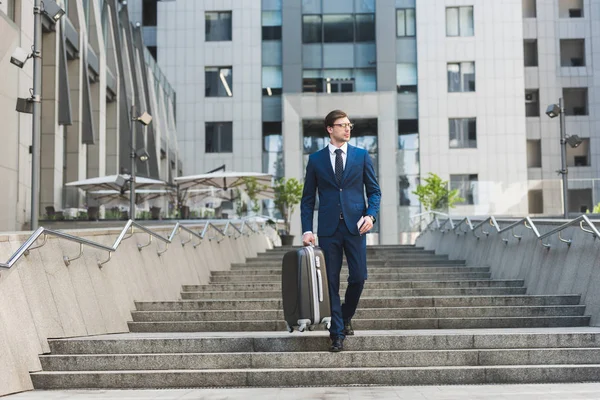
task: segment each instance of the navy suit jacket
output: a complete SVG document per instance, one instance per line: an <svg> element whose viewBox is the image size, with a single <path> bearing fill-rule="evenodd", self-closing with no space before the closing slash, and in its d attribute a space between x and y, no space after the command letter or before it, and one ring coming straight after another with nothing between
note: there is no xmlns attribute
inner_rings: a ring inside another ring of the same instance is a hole
<svg viewBox="0 0 600 400"><path fill-rule="evenodd" d="M363 149L348 145L346 163L341 183L337 184L331 161L328 147L310 155L306 169L301 207L302 232L313 231L313 216L317 191L319 196L318 229L317 236L332 236L335 232L339 222L340 214L343 214L346 225L353 235L359 235L357 223L361 216L371 215L375 217L379 211L381 194L371 159L367 151ZM367 197L367 204L365 200L365 188Z"/></svg>

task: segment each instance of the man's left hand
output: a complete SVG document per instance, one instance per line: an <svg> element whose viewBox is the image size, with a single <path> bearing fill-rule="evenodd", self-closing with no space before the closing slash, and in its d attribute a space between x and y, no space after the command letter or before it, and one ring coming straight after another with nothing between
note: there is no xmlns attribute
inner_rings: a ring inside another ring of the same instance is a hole
<svg viewBox="0 0 600 400"><path fill-rule="evenodd" d="M361 227L359 232L361 235L365 234L370 231L373 227L373 221L371 217L369 216L365 216L364 221Z"/></svg>

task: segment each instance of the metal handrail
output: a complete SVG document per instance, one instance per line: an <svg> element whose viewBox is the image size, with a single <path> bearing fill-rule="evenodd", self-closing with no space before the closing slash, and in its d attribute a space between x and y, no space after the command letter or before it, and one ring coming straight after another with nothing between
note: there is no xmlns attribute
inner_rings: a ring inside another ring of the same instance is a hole
<svg viewBox="0 0 600 400"><path fill-rule="evenodd" d="M140 250L150 244L154 237L166 244L165 249L157 252L159 256L168 250L168 246L173 240L176 234L183 230L190 234L190 238L194 236L200 239L200 242L194 245L194 248L198 246L206 234L208 227L211 227L223 236L221 240L228 236L214 224L210 221L206 222L202 234L197 233L180 222L177 222L169 236L165 237L132 220L128 220L112 246L108 246L86 239L68 234L61 231L53 230L41 227L34 231L31 235L7 261L6 263L0 263L0 271L9 269L23 256L27 256L31 250L40 248L46 244L48 236L52 236L68 240L79 244L79 254L74 257L63 256L63 260L66 266L70 266L70 262L82 257L84 245L108 252L108 258L102 262L98 259L97 264L99 268L111 260L112 253L116 251L122 241L132 236L135 228L149 235L149 242L145 245L138 245L138 249ZM40 237L44 237L41 245L33 246ZM233 225L236 230L240 231L238 228ZM183 246L187 242L181 242ZM232 223L228 220L227 225ZM131 231L127 237L128 231Z"/></svg>
<svg viewBox="0 0 600 400"><path fill-rule="evenodd" d="M434 229L430 227L435 223L438 229L443 233L450 231L442 229L449 221L453 231L457 234L456 229L461 226L466 225L477 239L481 238L474 233L479 227L484 235L489 236L490 232L482 228L487 224L495 228L496 232L500 235L505 232L510 230L513 237L519 240L523 237L514 233L514 228L520 225L524 225L529 230L531 230L536 237L545 248L549 249L551 246L548 242L544 244L544 240L557 233L560 241L570 246L572 243L572 239L566 239L562 237L562 231L571 226L578 224L581 230L594 236L594 238L600 238L600 232L595 225L586 215L582 215L561 225L554 229L541 235L534 222L529 216L516 220L505 227L501 228L497 220L493 215L486 218L474 225L469 217L462 218L459 223L454 225L450 217L440 225L439 221L437 217L438 212L431 211L417 215L419 216L428 215L433 215L433 219L427 226L425 230ZM507 244L509 240L500 236L503 242ZM583 224L587 224L589 229L585 228ZM460 231L466 233L461 227Z"/></svg>

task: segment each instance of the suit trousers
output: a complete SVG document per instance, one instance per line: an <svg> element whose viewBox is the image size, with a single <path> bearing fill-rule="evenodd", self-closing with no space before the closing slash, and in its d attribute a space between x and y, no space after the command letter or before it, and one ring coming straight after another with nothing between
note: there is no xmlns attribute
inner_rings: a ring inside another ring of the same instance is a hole
<svg viewBox="0 0 600 400"><path fill-rule="evenodd" d="M319 245L324 252L328 279L332 318L330 330L330 337L344 338L343 330L345 321L350 320L354 315L364 286L364 282L367 278L366 251L366 236L352 235L349 231L344 220L340 219L335 233L331 236L319 236ZM348 284L345 294L344 304L342 306L339 292L340 286L340 276L344 252L346 257L349 271Z"/></svg>

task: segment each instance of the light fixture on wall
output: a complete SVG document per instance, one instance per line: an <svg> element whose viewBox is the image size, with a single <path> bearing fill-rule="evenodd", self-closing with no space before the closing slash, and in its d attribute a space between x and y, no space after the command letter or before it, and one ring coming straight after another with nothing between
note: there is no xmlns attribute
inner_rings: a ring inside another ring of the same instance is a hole
<svg viewBox="0 0 600 400"><path fill-rule="evenodd" d="M144 148L135 151L135 122L138 122L144 126L148 126L152 120L152 116L146 112L136 116L136 109L135 105L131 105L131 116L132 122L130 128L130 150L131 166L130 189L130 219L135 221L135 194L136 172L136 166L135 161L137 157L142 162L146 162L150 157L148 153Z"/></svg>
<svg viewBox="0 0 600 400"><path fill-rule="evenodd" d="M18 46L11 55L10 62L14 65L22 69L29 58L33 58L33 85L30 98L17 98L16 111L23 113L28 113L32 114L32 133L31 152L32 156L31 167L31 211L30 227L32 231L38 229L39 207L40 181L40 151L41 129L41 109L42 67L41 59L42 55L41 51L42 45L42 12L54 23L58 22L65 12L54 0L33 0L34 21L33 44L31 54Z"/></svg>
<svg viewBox="0 0 600 400"><path fill-rule="evenodd" d="M566 219L568 219L568 172L566 160L566 145L568 142L571 147L576 147L580 145L582 141L577 135L567 137L565 131L565 112L563 98L560 98L558 104L552 104L547 107L546 114L551 118L560 117L560 133L561 155L561 169L557 171L562 177L563 216Z"/></svg>

